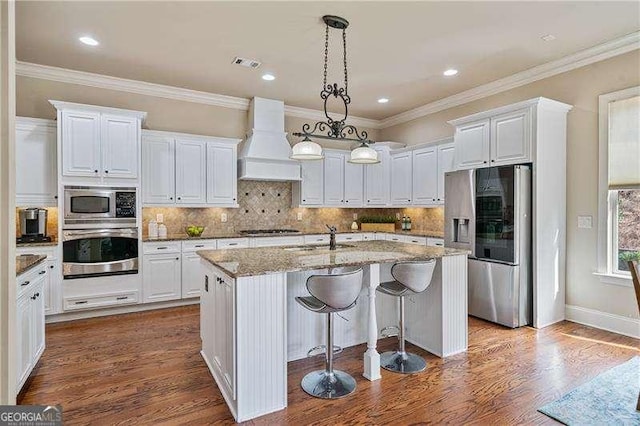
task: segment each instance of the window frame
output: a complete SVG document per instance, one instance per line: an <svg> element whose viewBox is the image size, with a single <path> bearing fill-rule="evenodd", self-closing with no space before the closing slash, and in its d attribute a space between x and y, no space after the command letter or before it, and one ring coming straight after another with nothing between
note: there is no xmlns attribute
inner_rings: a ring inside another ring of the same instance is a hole
<svg viewBox="0 0 640 426"><path fill-rule="evenodd" d="M609 103L620 100L640 95L640 85L622 90L601 95L598 100L599 126L599 155L598 210L598 261L597 270L594 274L600 277L600 282L628 287L632 287L631 275L622 271L618 271L617 264L617 233L618 211L618 199L616 190L609 190L608 175Z"/></svg>

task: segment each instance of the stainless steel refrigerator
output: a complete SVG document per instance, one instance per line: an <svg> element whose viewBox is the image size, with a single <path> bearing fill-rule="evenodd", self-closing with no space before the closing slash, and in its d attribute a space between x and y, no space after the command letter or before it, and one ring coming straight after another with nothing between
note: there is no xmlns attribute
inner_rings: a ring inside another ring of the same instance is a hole
<svg viewBox="0 0 640 426"><path fill-rule="evenodd" d="M531 227L531 171L529 165L516 165L450 172L445 174L445 246L469 250L468 287L469 314L484 319L513 328L532 324Z"/></svg>

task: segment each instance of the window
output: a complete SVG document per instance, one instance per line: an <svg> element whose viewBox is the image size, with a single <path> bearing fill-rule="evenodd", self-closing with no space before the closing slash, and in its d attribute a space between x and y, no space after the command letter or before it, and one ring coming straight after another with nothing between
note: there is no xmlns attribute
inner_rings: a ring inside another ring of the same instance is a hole
<svg viewBox="0 0 640 426"><path fill-rule="evenodd" d="M600 96L599 102L600 160L599 168L600 174L599 244L598 273L604 282L630 286L630 275L627 261L636 259L640 261L640 86Z"/></svg>

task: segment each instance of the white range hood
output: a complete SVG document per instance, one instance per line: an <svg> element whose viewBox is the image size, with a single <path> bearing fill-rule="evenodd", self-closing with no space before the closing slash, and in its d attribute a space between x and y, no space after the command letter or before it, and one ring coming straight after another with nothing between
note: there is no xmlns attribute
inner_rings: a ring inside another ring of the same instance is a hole
<svg viewBox="0 0 640 426"><path fill-rule="evenodd" d="M289 158L291 154L291 147L287 139L284 129L284 102L280 101L255 97L251 101L249 111L249 126L250 130L245 140L240 147L238 163L238 171L239 179L246 180L279 181L301 181L301 172L300 163Z"/></svg>

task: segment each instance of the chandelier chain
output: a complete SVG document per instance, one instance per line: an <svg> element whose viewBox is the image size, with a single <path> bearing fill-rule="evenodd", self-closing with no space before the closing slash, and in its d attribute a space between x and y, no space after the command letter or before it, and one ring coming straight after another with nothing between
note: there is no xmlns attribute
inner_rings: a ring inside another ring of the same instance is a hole
<svg viewBox="0 0 640 426"><path fill-rule="evenodd" d="M328 58L329 36L329 25L327 24L326 23L325 42L324 63L324 72L323 87L323 91L327 84L327 80Z"/></svg>
<svg viewBox="0 0 640 426"><path fill-rule="evenodd" d="M343 50L344 72L345 95L348 95L348 78L347 57L347 50L346 33L346 29L343 29L342 33L343 39Z"/></svg>

